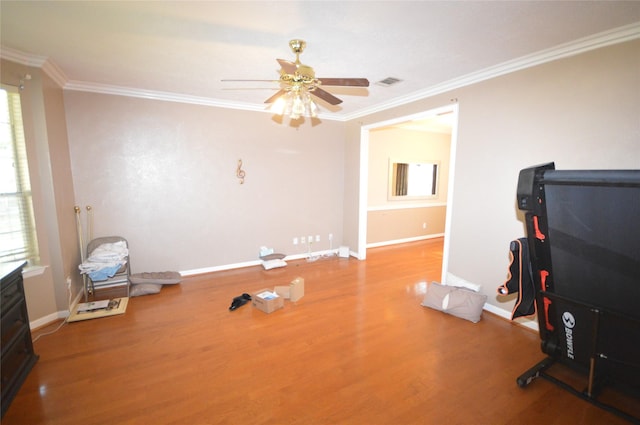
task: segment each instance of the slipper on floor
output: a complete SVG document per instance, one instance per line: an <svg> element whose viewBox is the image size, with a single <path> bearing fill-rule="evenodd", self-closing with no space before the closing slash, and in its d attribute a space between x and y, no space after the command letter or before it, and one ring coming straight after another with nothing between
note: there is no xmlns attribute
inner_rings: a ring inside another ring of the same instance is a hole
<svg viewBox="0 0 640 425"><path fill-rule="evenodd" d="M251 300L251 296L246 293L244 293L241 295L233 298L231 305L229 308L230 312L242 306Z"/></svg>

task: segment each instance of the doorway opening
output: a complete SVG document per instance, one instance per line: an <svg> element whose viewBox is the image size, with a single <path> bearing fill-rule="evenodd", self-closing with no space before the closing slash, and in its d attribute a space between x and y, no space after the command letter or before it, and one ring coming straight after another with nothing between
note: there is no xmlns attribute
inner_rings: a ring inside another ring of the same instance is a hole
<svg viewBox="0 0 640 425"><path fill-rule="evenodd" d="M362 260L366 259L367 248L380 245L368 243L369 212L386 208L401 209L405 206L381 206L371 205L369 188L371 184L389 184L380 182L380 177L374 178L374 173L379 173L379 170L370 170L370 161L372 148L371 144L378 132L388 129L400 129L430 132L448 132L450 136L448 159L448 164L440 164L440 169L447 172L441 177L447 194L435 202L444 205L444 241L442 267L442 275L444 276L448 267L449 236L450 232L451 210L448 206L452 204L457 137L458 105L454 104L418 113L361 127L360 161L360 178L358 216L359 221L358 236L358 259ZM415 205L416 200L407 200ZM426 158L415 158L421 160ZM408 202L403 200L398 202Z"/></svg>

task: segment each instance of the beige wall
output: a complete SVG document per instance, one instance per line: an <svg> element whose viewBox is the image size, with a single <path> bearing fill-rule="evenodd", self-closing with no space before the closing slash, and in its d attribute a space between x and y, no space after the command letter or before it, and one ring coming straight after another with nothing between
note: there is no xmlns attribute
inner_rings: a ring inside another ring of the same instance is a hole
<svg viewBox="0 0 640 425"><path fill-rule="evenodd" d="M372 130L369 136L369 156L368 189L367 201L368 207L376 207L403 208L407 203L425 205L437 203L441 204L447 202L450 145L451 135L449 134L400 129L389 127ZM389 162L390 158L397 159L435 161L439 163L437 196L426 200L388 200Z"/></svg>
<svg viewBox="0 0 640 425"><path fill-rule="evenodd" d="M430 238L444 235L445 227L446 205L435 205L434 206L393 209L372 210L367 212L367 246L379 246Z"/></svg>
<svg viewBox="0 0 640 425"><path fill-rule="evenodd" d="M453 193L449 193L449 206L452 210L450 242L448 271L469 281L481 284L490 304L510 312L513 306L512 297L506 302L496 296L496 288L505 280L508 261L508 245L511 240L524 235L523 215L516 209L515 192L519 169L543 162L555 161L557 169L624 168L640 169L640 39L599 49L513 73L362 118L348 124L350 132L363 126L425 111L449 104L455 98L459 105L459 121L456 151ZM345 182L351 192L356 190L352 182ZM353 215L354 203L344 206ZM346 167L359 167L357 162Z"/></svg>
<svg viewBox="0 0 640 425"><path fill-rule="evenodd" d="M361 133L360 126L363 122L355 121L346 126L346 140L344 153L345 161L343 188L344 194L343 198L344 202L343 209L343 237L341 243L346 246L350 247L352 251L357 251L359 240L359 234L367 231L360 223L359 216L360 210L368 208L366 204L360 206L360 189L362 176L360 168L361 158Z"/></svg>
<svg viewBox="0 0 640 425"><path fill-rule="evenodd" d="M394 243L444 234L444 230L448 185L449 162L451 135L447 134L403 129L391 127L383 127L370 131L369 138L367 203L368 207L367 222L367 244L376 246L388 243ZM437 197L419 200L412 199L398 200L388 199L389 187L389 159L423 161L435 161L439 164Z"/></svg>
<svg viewBox="0 0 640 425"><path fill-rule="evenodd" d="M260 246L266 246L288 255L306 253L307 245L293 245L293 237L320 235L321 241L313 244L312 251L330 249L329 234L334 236L333 244L336 248L342 238L344 154L344 124L328 121L316 126L306 125L296 128L274 122L270 114L108 95L68 91L65 96L76 201L81 206L91 205L94 212L94 236L121 235L129 240L133 273L167 270L194 271L258 260ZM241 158L246 177L243 185L236 176L236 168Z"/></svg>
<svg viewBox="0 0 640 425"><path fill-rule="evenodd" d="M42 88L44 104L44 115L46 122L46 131L47 149L42 149L48 153L48 162L47 191L51 194L47 209L47 221L48 232L51 236L50 241L50 250L53 257L51 263L54 272L56 292L56 306L68 308L69 297L73 298L82 289L82 285L77 266L80 255L75 222L74 205L74 187L71 168L64 107L63 94L61 88L48 77L44 76L42 80ZM66 288L67 277L72 280L72 293L68 294Z"/></svg>
<svg viewBox="0 0 640 425"><path fill-rule="evenodd" d="M25 81L24 88L21 92L21 99L34 208L41 264L44 268L40 274L29 274L25 281L25 292L30 320L37 323L41 318L46 322L57 317L68 308L69 297L74 298L79 292L82 286L77 270L79 256L73 211L73 183L70 166L62 90L44 73L38 68L29 67L2 60L2 83L18 86L21 78L28 73L32 78ZM67 291L67 276L72 279L71 294Z"/></svg>

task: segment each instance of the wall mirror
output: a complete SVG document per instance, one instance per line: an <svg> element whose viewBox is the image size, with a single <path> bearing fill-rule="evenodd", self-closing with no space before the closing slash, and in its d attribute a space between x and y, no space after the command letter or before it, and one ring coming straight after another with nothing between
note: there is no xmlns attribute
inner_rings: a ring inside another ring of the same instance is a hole
<svg viewBox="0 0 640 425"><path fill-rule="evenodd" d="M424 161L406 160L390 159L389 164L389 200L411 200L433 198L437 196L437 188L439 165L437 161Z"/></svg>

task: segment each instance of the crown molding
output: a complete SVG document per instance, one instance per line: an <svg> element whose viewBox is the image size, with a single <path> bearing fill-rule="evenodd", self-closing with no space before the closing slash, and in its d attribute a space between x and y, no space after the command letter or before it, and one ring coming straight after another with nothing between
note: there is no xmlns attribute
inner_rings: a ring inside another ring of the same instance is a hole
<svg viewBox="0 0 640 425"><path fill-rule="evenodd" d="M0 58L24 65L29 66L35 67L42 68L43 64L46 62L47 58L43 56L34 55L22 52L18 50L7 47L2 45L0 48Z"/></svg>
<svg viewBox="0 0 640 425"><path fill-rule="evenodd" d="M318 118L340 121L348 121L410 103L517 71L611 45L640 38L640 22L596 34L563 44L493 66L477 72L465 75L408 95L399 97L383 103L347 114L323 113ZM39 67L65 90L69 90L107 94L201 105L258 112L270 112L262 105L224 101L218 99L173 93L116 86L87 82L68 80L62 70L52 61L46 57L28 54L2 46L0 50L0 58L30 66Z"/></svg>
<svg viewBox="0 0 640 425"><path fill-rule="evenodd" d="M357 111L340 118L347 121L406 104L494 78L521 70L583 53L600 48L640 38L640 22L632 24L579 39L496 65L477 72L465 75L408 95L396 98L390 101Z"/></svg>
<svg viewBox="0 0 640 425"><path fill-rule="evenodd" d="M265 111L263 106L247 103L223 101L219 99L168 92L140 89L89 82L75 81L69 81L62 87L66 90L98 93L147 99L211 106L232 109L239 109L253 111Z"/></svg>
<svg viewBox="0 0 640 425"><path fill-rule="evenodd" d="M191 104L209 106L223 108L257 112L272 113L269 109L262 104L224 101L219 99L174 93L149 90L137 89L126 87L87 82L75 81L69 81L63 86L64 90L87 92L131 97ZM337 119L337 117L320 113L317 117L328 119Z"/></svg>
<svg viewBox="0 0 640 425"><path fill-rule="evenodd" d="M14 49L3 46L0 47L0 58L8 60L26 66L39 68L63 89L68 80L63 71L52 61L48 58L44 56L33 55L24 53Z"/></svg>
<svg viewBox="0 0 640 425"><path fill-rule="evenodd" d="M50 78L56 82L59 86L64 88L68 81L68 79L62 69L57 66L59 65L48 59L43 63L42 69Z"/></svg>

